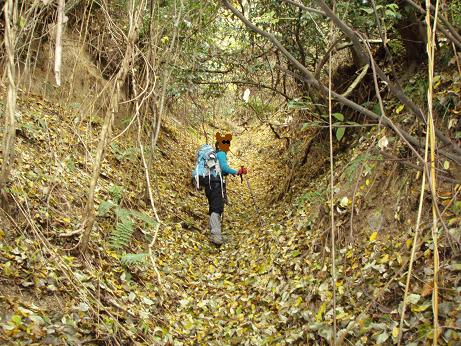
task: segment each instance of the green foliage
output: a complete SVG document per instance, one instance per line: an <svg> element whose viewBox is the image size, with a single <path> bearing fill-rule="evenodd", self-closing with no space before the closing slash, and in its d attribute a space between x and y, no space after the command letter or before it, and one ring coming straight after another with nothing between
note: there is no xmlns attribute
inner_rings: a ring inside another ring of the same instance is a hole
<svg viewBox="0 0 461 346"><path fill-rule="evenodd" d="M400 19L401 17L400 13L398 11L399 7L397 4L393 3L392 4L382 5L377 5L375 10L379 13L384 13L385 17L385 18L389 18ZM368 14L374 14L374 10L373 7L362 7L361 10Z"/></svg>
<svg viewBox="0 0 461 346"><path fill-rule="evenodd" d="M405 51L404 45L403 44L401 40L395 39L390 39L388 42L388 47L392 55L399 56L403 55Z"/></svg>
<svg viewBox="0 0 461 346"><path fill-rule="evenodd" d="M311 106L312 102L307 98L303 97L305 98L295 98L288 101L288 107L289 109L302 110L309 109L313 108Z"/></svg>
<svg viewBox="0 0 461 346"><path fill-rule="evenodd" d="M317 205L318 204L322 204L325 200L325 192L322 190L317 190L315 191L311 191L304 193L300 196L297 198L296 203L298 207L302 207L306 204L312 205L313 204Z"/></svg>
<svg viewBox="0 0 461 346"><path fill-rule="evenodd" d="M341 128L337 128L335 134L337 140L340 142L343 137L345 133L345 128L343 127L339 127Z"/></svg>
<svg viewBox="0 0 461 346"><path fill-rule="evenodd" d="M112 201L104 201L100 203L98 207L98 215L103 217L106 216L115 205Z"/></svg>
<svg viewBox="0 0 461 346"><path fill-rule="evenodd" d="M141 212L133 210L130 211L130 212L132 216L141 221L145 223L145 225L152 227L155 227L157 223L153 218Z"/></svg>
<svg viewBox="0 0 461 346"><path fill-rule="evenodd" d="M129 147L125 149L120 147L117 143L112 143L111 146L111 151L118 160L121 161L127 160L132 162L138 159L140 153L139 148L133 147Z"/></svg>
<svg viewBox="0 0 461 346"><path fill-rule="evenodd" d="M451 19L455 27L461 27L461 0L453 0L449 2L448 6Z"/></svg>
<svg viewBox="0 0 461 346"><path fill-rule="evenodd" d="M115 226L112 230L110 238L110 244L112 248L119 250L126 246L130 243L131 239L136 227L149 228L154 228L157 223L153 218L142 212L135 210L131 210L121 207L119 204L123 194L123 187L116 185L112 185L108 191L112 199L113 200L104 201L99 204L98 211L98 215L103 217L108 216L113 212L116 218L116 222Z"/></svg>
<svg viewBox="0 0 461 346"><path fill-rule="evenodd" d="M115 204L119 204L120 201L122 197L123 191L123 187L116 185L112 185L109 189L109 194Z"/></svg>
<svg viewBox="0 0 461 346"><path fill-rule="evenodd" d="M359 155L350 162L345 168L341 176L346 176L351 183L353 179L356 174L359 167L363 164L364 166L364 171L366 174L370 174L372 169L372 166L367 162L370 160L382 160L382 156L380 155L373 155L369 153L364 153Z"/></svg>
<svg viewBox="0 0 461 346"><path fill-rule="evenodd" d="M335 137L339 142L344 137L347 125L358 125L357 123L350 121L344 121L344 115L341 113L332 113L332 117L337 120L332 125L336 128L335 133ZM322 119L304 123L301 130L305 130L312 127L328 127L329 125L328 121ZM322 114L320 117L327 118L330 116Z"/></svg>
<svg viewBox="0 0 461 346"><path fill-rule="evenodd" d="M131 239L136 227L136 221L141 221L143 227L147 226L152 228L156 226L156 221L152 218L145 214L141 212L127 209L116 206L114 210L117 218L117 222L114 229L112 231L110 239L110 243L113 248L119 250L126 246L130 243Z"/></svg>
<svg viewBox="0 0 461 346"><path fill-rule="evenodd" d="M128 266L136 264L140 264L144 262L146 257L150 255L147 253L129 253L124 255L123 255L120 260L122 264Z"/></svg>
<svg viewBox="0 0 461 346"><path fill-rule="evenodd" d="M355 28L359 28L371 34L370 30L377 30L375 10L374 9L370 2L361 2L345 3L339 1L338 6L339 13L344 13ZM384 24L388 30L392 28L396 21L400 19L402 16L399 11L399 6L395 3L388 3L384 1L376 1L376 11L380 19Z"/></svg>
<svg viewBox="0 0 461 346"><path fill-rule="evenodd" d="M251 98L247 105L255 112L258 117L264 117L266 113L267 114L273 111L273 107L269 103L265 102L258 98Z"/></svg>
<svg viewBox="0 0 461 346"><path fill-rule="evenodd" d="M279 21L278 17L277 19L274 11L270 11L268 12L262 13L261 15L257 17L253 20L255 24L277 24Z"/></svg>
<svg viewBox="0 0 461 346"><path fill-rule="evenodd" d="M128 210L120 208L124 212L118 213L123 217L119 217L118 221L115 227L112 232L110 240L111 247L115 249L121 249L125 246L128 245L131 240L132 235L134 231L134 222L130 219Z"/></svg>

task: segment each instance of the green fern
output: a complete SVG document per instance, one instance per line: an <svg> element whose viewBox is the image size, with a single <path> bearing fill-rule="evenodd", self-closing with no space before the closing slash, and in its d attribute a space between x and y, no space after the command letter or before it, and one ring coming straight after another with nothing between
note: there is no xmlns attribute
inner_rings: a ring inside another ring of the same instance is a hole
<svg viewBox="0 0 461 346"><path fill-rule="evenodd" d="M109 188L108 192L115 204L119 204L120 200L121 201L123 194L124 191L122 186L114 185L113 185Z"/></svg>
<svg viewBox="0 0 461 346"><path fill-rule="evenodd" d="M101 216L106 216L109 212L115 205L113 202L109 201L104 201L100 203L98 207L98 215Z"/></svg>
<svg viewBox="0 0 461 346"><path fill-rule="evenodd" d="M123 208L117 207L115 210L118 220L117 224L112 232L110 242L111 246L116 249L120 249L127 245L131 240L132 235L134 231L134 222L130 218L130 211Z"/></svg>
<svg viewBox="0 0 461 346"><path fill-rule="evenodd" d="M132 254L134 253L130 253L123 255L121 258L121 263L128 266L131 265L138 264L142 263L149 254L147 253L140 253Z"/></svg>
<svg viewBox="0 0 461 346"><path fill-rule="evenodd" d="M117 206L114 210L117 218L117 222L115 227L112 232L110 240L111 247L115 249L121 249L130 243L133 234L136 226L133 218L145 223L149 227L154 227L157 223L154 219L143 213L138 211L125 209ZM104 205L103 209L110 209L110 207L108 208Z"/></svg>
<svg viewBox="0 0 461 346"><path fill-rule="evenodd" d="M136 218L140 221L142 221L147 225L153 227L155 227L157 223L153 218L149 216L144 213L138 211L132 210L130 212L132 216Z"/></svg>

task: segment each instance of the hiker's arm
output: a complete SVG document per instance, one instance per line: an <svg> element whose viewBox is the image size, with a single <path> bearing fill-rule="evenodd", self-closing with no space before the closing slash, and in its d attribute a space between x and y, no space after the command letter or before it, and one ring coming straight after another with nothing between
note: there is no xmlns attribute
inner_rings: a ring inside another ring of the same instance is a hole
<svg viewBox="0 0 461 346"><path fill-rule="evenodd" d="M220 167L223 173L228 174L236 175L237 174L237 170L233 169L228 165L227 160L226 154L223 152L221 151L217 153L217 157L219 161Z"/></svg>

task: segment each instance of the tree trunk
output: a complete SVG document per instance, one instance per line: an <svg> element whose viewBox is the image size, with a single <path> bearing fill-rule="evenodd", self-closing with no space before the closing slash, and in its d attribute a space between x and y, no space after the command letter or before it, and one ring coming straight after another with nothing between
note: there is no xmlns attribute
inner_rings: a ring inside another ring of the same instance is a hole
<svg viewBox="0 0 461 346"><path fill-rule="evenodd" d="M415 10L407 6L406 11L402 11L407 14L397 23L396 27L401 36L402 41L406 52L406 65L410 74L414 72L415 68L423 62L427 60L426 55L426 47L427 37L424 23L417 15Z"/></svg>

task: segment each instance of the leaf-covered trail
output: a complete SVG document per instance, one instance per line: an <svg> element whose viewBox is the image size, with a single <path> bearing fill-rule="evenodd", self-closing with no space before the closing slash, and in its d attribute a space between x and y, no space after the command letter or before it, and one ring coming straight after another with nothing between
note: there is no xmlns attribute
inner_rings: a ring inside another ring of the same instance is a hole
<svg viewBox="0 0 461 346"><path fill-rule="evenodd" d="M224 245L218 248L209 242L209 231L206 227L206 220L202 220L203 232L185 232L182 237L186 247L193 247L196 252L188 252L184 259L189 265L185 272L176 274L181 278L177 283L180 288L179 304L173 306L164 320L170 321L170 333L189 342L191 337L199 342L215 342L222 345L223 339L233 343L249 342L253 344L277 339L277 324L282 321L278 313L281 302L275 286L268 284L270 279L276 280L277 272L273 264L273 254L266 253L268 244L275 244L273 231L269 231L261 227L255 207L246 183L242 183L238 177L227 177L229 203L225 209L223 224ZM249 180L260 210L263 214L267 190L259 188L265 185L257 168L253 170L250 168ZM251 162L258 162L257 158L251 158L251 151L246 151L247 156L237 158L229 154L231 165L236 166L236 161ZM268 217L264 215L265 223L270 223ZM206 206L205 201L200 207Z"/></svg>

